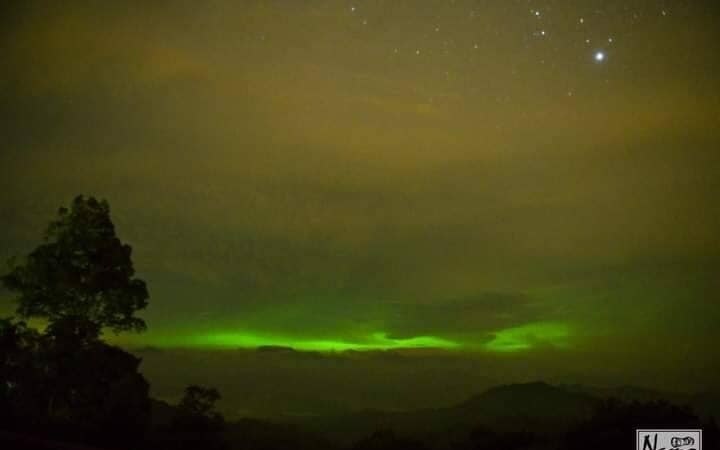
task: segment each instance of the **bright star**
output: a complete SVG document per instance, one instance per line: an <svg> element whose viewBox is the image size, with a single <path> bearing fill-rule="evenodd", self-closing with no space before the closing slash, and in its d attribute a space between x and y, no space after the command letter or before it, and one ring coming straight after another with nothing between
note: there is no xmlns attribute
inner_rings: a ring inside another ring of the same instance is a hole
<svg viewBox="0 0 720 450"><path fill-rule="evenodd" d="M606 54L602 51L598 51L594 54L594 58L596 62L603 62L606 58Z"/></svg>

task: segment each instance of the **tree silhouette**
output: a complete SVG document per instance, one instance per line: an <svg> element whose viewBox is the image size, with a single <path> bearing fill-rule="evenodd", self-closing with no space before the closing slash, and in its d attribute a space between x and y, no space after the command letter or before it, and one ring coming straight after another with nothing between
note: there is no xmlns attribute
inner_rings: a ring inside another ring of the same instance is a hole
<svg viewBox="0 0 720 450"><path fill-rule="evenodd" d="M186 389L183 397L178 405L177 412L174 422L176 427L182 429L196 431L209 431L221 429L224 422L223 416L215 410L215 404L221 397L217 389L195 385L189 385Z"/></svg>
<svg viewBox="0 0 720 450"><path fill-rule="evenodd" d="M24 321L17 322L10 318L0 319L0 420L4 426L10 426L14 428L31 421L36 416L35 412L43 408L47 382L43 383L41 364L38 359L40 352L41 338L38 332L28 327Z"/></svg>
<svg viewBox="0 0 720 450"><path fill-rule="evenodd" d="M130 246L124 244L116 237L107 202L77 196L69 209L63 207L46 229L43 243L30 253L22 265L11 263L10 272L1 278L6 288L19 294L16 314L22 318L41 318L48 322L43 334L29 329L25 322L3 319L0 323L0 404L7 425L17 430L31 430L35 433L108 445L108 437L112 436L110 445L124 446L141 436L148 421L149 407L148 384L138 371L140 359L99 339L104 327L116 332L145 330L145 322L134 314L147 306L148 292L144 281L134 278Z"/></svg>
<svg viewBox="0 0 720 450"><path fill-rule="evenodd" d="M174 439L165 443L165 447L180 450L187 450L201 448L211 450L218 450L228 448L222 432L225 426L224 417L215 410L215 404L221 397L217 389L196 385L191 385L186 387L184 395L177 407L169 429L174 433Z"/></svg>
<svg viewBox="0 0 720 450"><path fill-rule="evenodd" d="M58 218L50 223L45 233L44 242L28 255L23 265L11 264L11 271L1 279L8 290L19 293L17 313L22 318L44 318L49 322L51 331L56 326L75 335L90 338L98 335L105 326L115 331L145 330L145 321L134 316L135 312L147 306L148 292L144 281L134 278L134 271L131 259L131 247L123 243L117 238L107 202L79 196L73 200L70 209L59 208Z"/></svg>

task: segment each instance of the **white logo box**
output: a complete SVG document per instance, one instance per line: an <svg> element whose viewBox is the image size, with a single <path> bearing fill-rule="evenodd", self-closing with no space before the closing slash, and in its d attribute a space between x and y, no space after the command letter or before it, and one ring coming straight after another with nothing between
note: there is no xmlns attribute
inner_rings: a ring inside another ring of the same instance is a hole
<svg viewBox="0 0 720 450"><path fill-rule="evenodd" d="M636 450L702 450L702 430L698 429L684 429L678 430L658 429L654 430L646 429L638 429L636 432Z"/></svg>

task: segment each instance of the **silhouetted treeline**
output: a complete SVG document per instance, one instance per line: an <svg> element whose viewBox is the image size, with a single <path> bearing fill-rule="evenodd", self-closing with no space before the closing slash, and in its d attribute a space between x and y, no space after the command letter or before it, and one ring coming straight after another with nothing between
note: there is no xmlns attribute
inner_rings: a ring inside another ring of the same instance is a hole
<svg viewBox="0 0 720 450"><path fill-rule="evenodd" d="M8 272L0 278L4 287L16 295L16 317L0 318L0 428L15 433L4 437L26 434L60 441L88 443L107 448L139 448L149 442L150 407L149 384L139 372L140 359L118 347L107 344L101 337L106 329L116 332L145 330L145 322L134 314L147 306L149 294L144 281L136 278L131 259L132 249L117 238L107 202L78 196L68 208L59 208L57 217L48 225L41 244L21 261L10 260ZM194 434L198 447L216 448L224 418L213 410L220 393L213 389L191 385L177 409L174 429ZM29 327L26 319L40 319L47 324L42 331Z"/></svg>
<svg viewBox="0 0 720 450"><path fill-rule="evenodd" d="M0 393L0 416L5 429L26 432L80 442L112 442L120 446L137 440L143 433L149 418L149 385L138 371L140 359L122 350L96 339L79 338L57 324L42 334L28 328L25 323L5 319L0 322L0 350L4 356L0 373L3 381Z"/></svg>

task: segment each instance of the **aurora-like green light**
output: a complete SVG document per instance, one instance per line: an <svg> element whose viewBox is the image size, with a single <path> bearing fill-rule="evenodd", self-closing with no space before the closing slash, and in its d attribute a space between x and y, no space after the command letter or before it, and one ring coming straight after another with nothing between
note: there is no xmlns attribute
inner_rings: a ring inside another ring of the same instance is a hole
<svg viewBox="0 0 720 450"><path fill-rule="evenodd" d="M466 351L470 352L481 351L496 353L513 353L536 350L540 348L568 348L572 333L568 323L544 321L529 323L495 331L491 340L480 344L477 336L469 336L462 340L453 340L436 336L424 335L405 338L390 338L387 332L381 331L368 334L343 337L304 337L246 330L237 331L217 330L171 334L152 334L145 336L139 341L120 336L111 339L114 343L131 347L139 346L140 341L145 346L164 348L226 349L241 348L251 349L265 346L286 347L302 351L339 352L352 350L361 351L404 349L436 349Z"/></svg>
<svg viewBox="0 0 720 450"><path fill-rule="evenodd" d="M548 346L564 348L568 346L568 339L571 335L569 327L565 324L556 322L536 322L501 330L494 333L494 337L491 341L486 343L484 347L487 351L496 352L516 352L530 350L539 346Z"/></svg>
<svg viewBox="0 0 720 450"><path fill-rule="evenodd" d="M176 337L157 340L156 344L161 347L223 348L254 348L262 346L277 346L290 347L298 350L313 351L379 350L385 350L405 348L438 348L447 349L458 348L460 344L449 340L431 336L419 336L402 339L389 338L385 332L376 332L366 337L353 340L317 339L302 339L258 334L247 332L220 332L216 333L202 334L181 337Z"/></svg>

